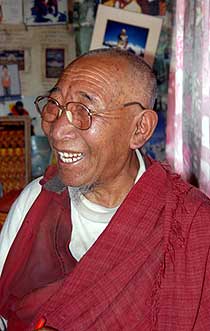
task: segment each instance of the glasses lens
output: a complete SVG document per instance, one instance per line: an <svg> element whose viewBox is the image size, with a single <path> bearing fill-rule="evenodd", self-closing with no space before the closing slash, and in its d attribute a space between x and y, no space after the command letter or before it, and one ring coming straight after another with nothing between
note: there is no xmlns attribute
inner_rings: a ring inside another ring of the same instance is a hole
<svg viewBox="0 0 210 331"><path fill-rule="evenodd" d="M88 111L85 106L79 103L73 103L69 102L67 106L67 111L70 111L72 115L72 124L76 127L80 129L85 130L89 128L91 123L91 118Z"/></svg>
<svg viewBox="0 0 210 331"><path fill-rule="evenodd" d="M42 115L42 119L47 122L51 122L55 121L58 115L59 111L58 107L55 101L51 99L47 98L49 97L45 97L38 101L38 106L40 111Z"/></svg>

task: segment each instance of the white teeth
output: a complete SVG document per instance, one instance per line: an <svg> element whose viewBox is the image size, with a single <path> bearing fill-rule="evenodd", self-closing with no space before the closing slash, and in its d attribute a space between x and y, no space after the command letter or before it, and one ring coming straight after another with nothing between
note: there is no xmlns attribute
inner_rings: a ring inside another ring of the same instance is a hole
<svg viewBox="0 0 210 331"><path fill-rule="evenodd" d="M58 154L59 155L62 162L67 163L71 163L81 160L83 156L81 152L79 153L71 153L63 152L59 151Z"/></svg>

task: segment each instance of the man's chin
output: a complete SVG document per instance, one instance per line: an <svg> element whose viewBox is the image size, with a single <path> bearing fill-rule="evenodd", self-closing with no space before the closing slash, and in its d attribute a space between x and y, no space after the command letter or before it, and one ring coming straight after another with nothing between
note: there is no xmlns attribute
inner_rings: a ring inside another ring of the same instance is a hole
<svg viewBox="0 0 210 331"><path fill-rule="evenodd" d="M78 177L76 174L71 174L73 173L67 175L67 174L60 170L59 170L58 174L60 179L65 186L71 187L76 189L79 188L85 187L89 187L93 186L93 185L83 178L82 179L81 173Z"/></svg>

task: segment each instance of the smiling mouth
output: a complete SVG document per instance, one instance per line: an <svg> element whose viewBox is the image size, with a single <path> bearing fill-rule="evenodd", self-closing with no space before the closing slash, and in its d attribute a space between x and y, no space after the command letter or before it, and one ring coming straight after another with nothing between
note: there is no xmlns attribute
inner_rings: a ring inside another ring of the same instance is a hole
<svg viewBox="0 0 210 331"><path fill-rule="evenodd" d="M80 152L81 153L71 153L58 151L59 158L62 162L67 163L73 163L78 161L82 159L84 155Z"/></svg>

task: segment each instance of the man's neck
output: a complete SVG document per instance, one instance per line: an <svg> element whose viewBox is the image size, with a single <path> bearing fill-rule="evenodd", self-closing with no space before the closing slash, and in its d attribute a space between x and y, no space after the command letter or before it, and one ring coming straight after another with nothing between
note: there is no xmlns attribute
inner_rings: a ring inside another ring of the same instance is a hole
<svg viewBox="0 0 210 331"><path fill-rule="evenodd" d="M110 181L106 183L100 184L95 186L93 190L84 194L87 199L92 202L100 205L105 207L112 208L117 206L121 204L124 199L135 183L136 176L139 170L139 161L135 152L131 160L130 159L129 167Z"/></svg>

